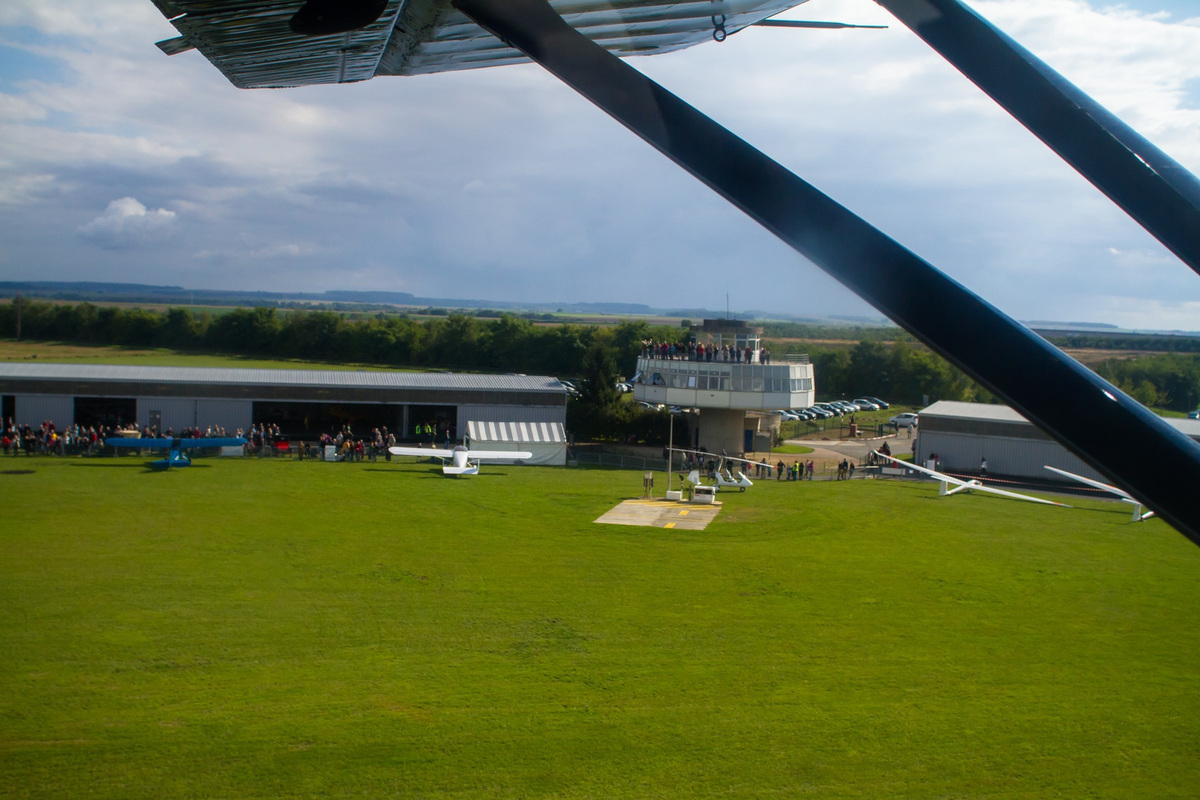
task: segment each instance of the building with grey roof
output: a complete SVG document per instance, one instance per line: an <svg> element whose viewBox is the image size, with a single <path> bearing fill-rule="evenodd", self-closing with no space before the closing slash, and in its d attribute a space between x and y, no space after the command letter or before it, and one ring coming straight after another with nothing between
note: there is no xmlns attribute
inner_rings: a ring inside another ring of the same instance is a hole
<svg viewBox="0 0 1200 800"><path fill-rule="evenodd" d="M919 412L919 432L914 450L918 463L927 463L935 453L941 470L953 473L979 473L982 458L987 458L989 474L1045 480L1061 480L1043 468L1048 465L1096 480L1109 480L1008 406L952 401L939 401ZM1194 440L1200 441L1200 420L1167 419L1168 424ZM1108 435L1106 431L1097 428L1096 436Z"/></svg>
<svg viewBox="0 0 1200 800"><path fill-rule="evenodd" d="M555 378L543 376L375 371L209 368L50 364L0 363L0 411L5 419L36 426L46 419L59 424L156 426L160 430L220 426L231 432L262 423L277 425L285 435L310 439L348 424L360 436L384 425L401 439L411 438L416 425L434 424L458 440L470 421L565 424L567 389Z"/></svg>

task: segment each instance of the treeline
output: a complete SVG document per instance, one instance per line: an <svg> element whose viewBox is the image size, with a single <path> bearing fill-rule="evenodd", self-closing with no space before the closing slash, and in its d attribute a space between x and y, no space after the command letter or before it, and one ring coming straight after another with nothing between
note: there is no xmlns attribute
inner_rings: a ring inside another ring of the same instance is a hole
<svg viewBox="0 0 1200 800"><path fill-rule="evenodd" d="M1096 366L1094 371L1146 406L1181 411L1189 411L1200 407L1200 355L1155 355L1132 359L1108 360Z"/></svg>
<svg viewBox="0 0 1200 800"><path fill-rule="evenodd" d="M882 398L894 404L921 405L927 400L953 400L980 402L995 402L995 397L942 358L922 346L903 341L890 344L878 341L861 341L851 348L813 348L809 354L814 366L819 393L822 397L851 399L868 395Z"/></svg>
<svg viewBox="0 0 1200 800"><path fill-rule="evenodd" d="M814 349L811 354L821 396L834 398L870 395L883 398L895 403L918 405L927 400L949 399L976 402L1000 402L996 396L941 358L919 345L900 342L890 345L875 341L862 341L851 348ZM1184 412L1200 407L1200 356L1181 353L1150 355L1129 359L1112 359L1092 367L1100 376L1148 407Z"/></svg>
<svg viewBox="0 0 1200 800"><path fill-rule="evenodd" d="M612 326L570 324L538 325L526 318L505 314L491 319L457 313L420 320L392 314L357 320L329 311L241 308L214 315L177 307L161 312L144 309L46 303L23 300L20 309L21 334L24 338L86 344L169 348L174 350L400 367L528 373L584 378L585 402L570 404L583 415L578 432L635 426L635 414L614 390L616 379L632 374L644 339L676 341L684 336L681 328L628 320ZM995 396L923 346L899 336L897 341L863 339L853 346L807 347L795 342L767 344L779 356L787 350L806 349L813 362L820 399L871 395L909 406L944 399L994 403ZM1200 355L1170 354L1104 362L1095 371L1148 406L1187 412L1200 404ZM0 304L0 330L9 336L17 330L17 305Z"/></svg>
<svg viewBox="0 0 1200 800"><path fill-rule="evenodd" d="M1180 335L1127 334L1083 333L1060 334L1044 331L1040 334L1057 347L1068 349L1119 350L1138 352L1171 353L1200 353L1200 337Z"/></svg>
<svg viewBox="0 0 1200 800"><path fill-rule="evenodd" d="M763 321L761 325L764 338L776 340L787 339L855 342L860 341L870 341L889 342L893 341L914 342L915 338L898 327L888 327L880 325L829 325L795 322L773 321Z"/></svg>
<svg viewBox="0 0 1200 800"><path fill-rule="evenodd" d="M345 363L368 363L386 366L533 373L568 376L578 374L585 354L592 345L612 349L615 362L631 371L643 338L652 334L649 326L636 322L614 326L570 325L540 326L512 314L486 319L458 314L418 321L405 316L378 314L368 319L351 319L332 311L286 310L263 307L237 309L215 315L177 307L161 312L137 308L98 307L89 303L53 304L22 301L20 328L23 338L86 344L142 347ZM17 331L16 304L0 304L0 329L10 336Z"/></svg>

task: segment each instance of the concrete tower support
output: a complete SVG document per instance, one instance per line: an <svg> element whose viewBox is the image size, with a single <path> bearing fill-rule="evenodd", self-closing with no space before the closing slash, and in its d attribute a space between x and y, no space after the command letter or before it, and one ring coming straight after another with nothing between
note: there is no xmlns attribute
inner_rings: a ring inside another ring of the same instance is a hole
<svg viewBox="0 0 1200 800"><path fill-rule="evenodd" d="M712 453L720 453L724 451L731 455L743 452L745 448L744 439L747 420L747 414L739 409L726 409L700 408L695 421L698 437L697 445Z"/></svg>

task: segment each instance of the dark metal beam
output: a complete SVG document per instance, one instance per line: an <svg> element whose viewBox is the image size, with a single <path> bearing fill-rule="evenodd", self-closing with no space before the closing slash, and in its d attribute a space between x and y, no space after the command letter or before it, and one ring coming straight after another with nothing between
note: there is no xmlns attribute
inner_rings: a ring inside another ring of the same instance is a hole
<svg viewBox="0 0 1200 800"><path fill-rule="evenodd" d="M1124 394L759 151L574 30L543 0L453 0L453 5L477 23L551 72L954 364L1006 400L1022 414L1161 515L1194 542L1200 545L1200 503L1195 502L1195 488L1200 478L1200 447Z"/></svg>
<svg viewBox="0 0 1200 800"><path fill-rule="evenodd" d="M1190 267L1200 274L1200 180L1028 51L957 0L876 0L1092 183Z"/></svg>

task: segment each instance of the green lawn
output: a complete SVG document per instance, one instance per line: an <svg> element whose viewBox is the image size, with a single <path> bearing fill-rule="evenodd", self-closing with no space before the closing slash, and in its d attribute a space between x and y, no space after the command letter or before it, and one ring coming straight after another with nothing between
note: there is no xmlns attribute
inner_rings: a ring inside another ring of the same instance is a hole
<svg viewBox="0 0 1200 800"><path fill-rule="evenodd" d="M595 525L593 519L641 489L641 472L486 466L478 478L450 481L426 464L203 460L190 469L147 473L138 458L0 460L0 797L446 797L667 798L700 797L1143 798L1194 797L1200 784L1200 551L1159 520L1133 524L1124 505L1070 500L1085 508L1051 509L977 494L938 499L935 485L881 481L760 483L744 494L728 494L718 519L703 532Z"/></svg>
<svg viewBox="0 0 1200 800"><path fill-rule="evenodd" d="M10 339L0 339L0 361L36 363L78 363L147 366L206 367L262 369L349 370L379 370L408 369L373 365L317 362L202 353L189 353L165 349L107 346L77 345L54 342L18 341Z"/></svg>

